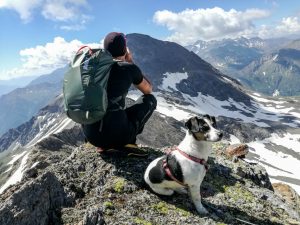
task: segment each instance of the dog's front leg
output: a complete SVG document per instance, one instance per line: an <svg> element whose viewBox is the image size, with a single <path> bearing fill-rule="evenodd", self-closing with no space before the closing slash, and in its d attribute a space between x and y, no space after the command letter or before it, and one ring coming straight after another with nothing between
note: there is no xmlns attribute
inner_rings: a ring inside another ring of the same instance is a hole
<svg viewBox="0 0 300 225"><path fill-rule="evenodd" d="M192 200L199 214L203 215L208 214L208 212L202 204L201 202L200 185L192 185L188 187L190 188L189 189Z"/></svg>

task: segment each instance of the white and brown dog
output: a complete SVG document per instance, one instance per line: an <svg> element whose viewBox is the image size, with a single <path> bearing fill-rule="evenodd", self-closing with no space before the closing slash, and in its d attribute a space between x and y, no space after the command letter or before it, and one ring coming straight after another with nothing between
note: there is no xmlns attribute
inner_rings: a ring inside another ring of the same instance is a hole
<svg viewBox="0 0 300 225"><path fill-rule="evenodd" d="M206 163L212 149L211 145L214 142L220 141L223 135L216 127L216 122L215 117L207 115L200 117L191 117L185 124L187 130L186 135L182 142L168 154L156 159L149 164L144 175L144 179L145 181L155 193L162 195L172 195L175 191L179 193L187 193L186 188L188 188L190 195L199 214L207 214L207 211L201 202L200 186L206 173L207 168L208 168Z"/></svg>

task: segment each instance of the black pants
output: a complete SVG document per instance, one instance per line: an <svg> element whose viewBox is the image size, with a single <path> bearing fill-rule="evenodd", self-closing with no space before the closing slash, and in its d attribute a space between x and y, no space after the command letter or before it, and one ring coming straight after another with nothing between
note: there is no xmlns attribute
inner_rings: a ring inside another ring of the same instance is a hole
<svg viewBox="0 0 300 225"><path fill-rule="evenodd" d="M142 96L136 100L134 104L124 110L114 111L108 111L103 120L91 125L84 125L83 130L87 140L95 146L105 148L114 148L121 147L127 144L136 142L136 136L142 132L145 124L148 120L152 114L156 107L157 103L156 98L152 94L148 94Z"/></svg>

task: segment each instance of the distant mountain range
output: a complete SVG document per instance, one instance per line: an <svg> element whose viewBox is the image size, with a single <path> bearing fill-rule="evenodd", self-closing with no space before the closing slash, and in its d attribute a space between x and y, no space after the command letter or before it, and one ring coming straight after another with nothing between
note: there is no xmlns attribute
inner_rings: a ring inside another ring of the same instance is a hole
<svg viewBox="0 0 300 225"><path fill-rule="evenodd" d="M253 90L269 95L274 95L289 96L300 95L300 82L299 65L300 61L299 40L277 39L269 39L265 40L258 38L239 38L237 39L226 39L219 41L198 41L194 44L186 47L190 50L194 52L217 68L223 73L239 80L239 81Z"/></svg>
<svg viewBox="0 0 300 225"><path fill-rule="evenodd" d="M31 77L24 77L16 78L8 80L0 80L0 96L4 94L10 93L9 92L14 90L14 89L23 87L27 85L33 80L37 78L38 77L34 77L30 76Z"/></svg>
<svg viewBox="0 0 300 225"><path fill-rule="evenodd" d="M39 109L48 104L48 102L61 93L62 85L62 79L65 69L66 68L62 68L55 71L50 74L39 77L34 80L23 88L18 88L4 95L0 96L0 136L10 128L16 127L30 119L31 117L39 111Z"/></svg>

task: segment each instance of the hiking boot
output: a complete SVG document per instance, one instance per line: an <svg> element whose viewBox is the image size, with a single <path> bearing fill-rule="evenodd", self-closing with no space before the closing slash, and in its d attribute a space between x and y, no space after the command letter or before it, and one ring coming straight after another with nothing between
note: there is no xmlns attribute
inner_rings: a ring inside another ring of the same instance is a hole
<svg viewBox="0 0 300 225"><path fill-rule="evenodd" d="M109 155L120 154L120 150L112 148L107 148L107 149L99 147L97 147L96 151L101 154L105 154Z"/></svg>
<svg viewBox="0 0 300 225"><path fill-rule="evenodd" d="M130 156L135 157L146 157L148 156L148 152L144 150L139 148L136 144L128 144L124 146L119 148L112 148L108 149L100 148L98 147L96 151L101 154L113 156L122 157Z"/></svg>
<svg viewBox="0 0 300 225"><path fill-rule="evenodd" d="M128 152L128 156L142 157L146 157L148 156L148 152L145 150L138 147L138 145L134 144L129 144L125 145L122 149L123 150L127 152Z"/></svg>

